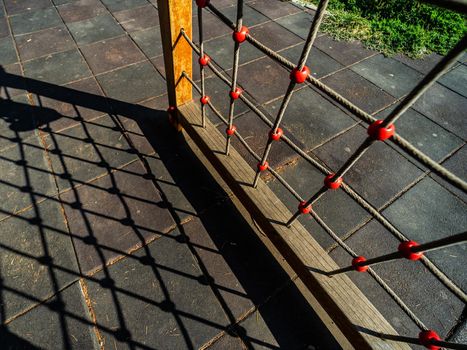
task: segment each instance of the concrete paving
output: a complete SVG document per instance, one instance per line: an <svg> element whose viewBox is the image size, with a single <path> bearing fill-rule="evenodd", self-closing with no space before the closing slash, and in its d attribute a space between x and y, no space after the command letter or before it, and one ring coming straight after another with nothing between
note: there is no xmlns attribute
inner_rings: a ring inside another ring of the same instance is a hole
<svg viewBox="0 0 467 350"><path fill-rule="evenodd" d="M0 343L8 349L118 349L122 348L163 349L336 349L340 348L308 305L288 275L281 268L233 206L226 191L217 184L183 140L167 123L167 96L156 0L1 0L0 5L0 281ZM381 143L374 146L345 177L349 184L408 236L422 242L465 231L467 227L466 196L391 144ZM417 61L401 56L389 58L367 49L357 42L337 42L321 32L307 62L313 75L376 117L384 117L440 58L437 54ZM466 61L460 61L395 124L401 135L456 174L466 179ZM311 86L298 86L284 118L283 129L309 155L336 170L365 138L365 124ZM377 266L377 271L427 325L452 341L466 341L465 306L419 264L400 261ZM314 12L289 2L270 0L246 0L245 19L251 34L292 61L298 57ZM342 190L327 193L315 206L316 212L355 250L370 257L392 251L398 242ZM242 44L238 83L273 120L289 80L287 71L248 44ZM321 186L323 175L280 142L273 146L270 164L306 198ZM366 274L349 275L402 335L417 336L417 327ZM226 74L231 74L232 46L230 31L210 13L205 13L206 50ZM269 130L244 104L236 104L235 122L255 151L261 153ZM454 247L427 255L465 290L467 281L465 247ZM350 259L310 217L300 217L301 221L340 265L347 265ZM227 87L212 75L205 83L212 101L225 116L228 110ZM267 182L293 212L297 201L277 182L266 177ZM215 3L232 21L236 14L234 0L220 0ZM233 145L255 166L240 144ZM213 112L208 118L220 125Z"/></svg>

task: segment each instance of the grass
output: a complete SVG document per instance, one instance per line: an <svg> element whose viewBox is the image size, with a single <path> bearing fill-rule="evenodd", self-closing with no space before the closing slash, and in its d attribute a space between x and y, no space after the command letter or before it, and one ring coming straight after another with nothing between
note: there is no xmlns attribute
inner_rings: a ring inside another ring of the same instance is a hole
<svg viewBox="0 0 467 350"><path fill-rule="evenodd" d="M417 58L433 52L444 55L460 40L467 31L467 24L465 16L457 13L413 0L330 0L328 8L329 12L322 25L322 30L338 40L359 40L368 47L388 55L403 53L413 58ZM317 5L318 0L305 0L303 1Z"/></svg>

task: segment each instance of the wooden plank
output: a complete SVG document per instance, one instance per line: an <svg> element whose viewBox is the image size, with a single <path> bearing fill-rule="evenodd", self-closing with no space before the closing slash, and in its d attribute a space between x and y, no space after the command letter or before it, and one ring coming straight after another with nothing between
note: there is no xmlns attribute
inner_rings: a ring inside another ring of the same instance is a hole
<svg viewBox="0 0 467 350"><path fill-rule="evenodd" d="M337 269L337 265L297 220L289 229L284 224L291 215L287 208L267 186L264 182L260 181L256 189L251 186L255 173L240 155L233 149L228 157L224 154L225 146L225 137L207 119L206 128L200 126L201 111L196 103L190 102L179 107L180 121L186 131L247 210L277 250L285 259L311 293L321 310L316 310L318 314L326 312L329 317L322 318L324 322L333 321L347 340L347 349L349 342L356 349L411 349L407 344L377 337L373 334L397 335L396 331L345 274L335 276L331 278L317 272L310 271L308 266L316 270L327 271Z"/></svg>
<svg viewBox="0 0 467 350"><path fill-rule="evenodd" d="M157 0L158 7L161 35L163 49L165 69L169 102L170 106L178 106L192 99L192 85L185 79L181 79L183 70L191 77L192 75L192 50L187 41L182 38L179 31L183 28L189 37L192 38L192 1L182 0Z"/></svg>

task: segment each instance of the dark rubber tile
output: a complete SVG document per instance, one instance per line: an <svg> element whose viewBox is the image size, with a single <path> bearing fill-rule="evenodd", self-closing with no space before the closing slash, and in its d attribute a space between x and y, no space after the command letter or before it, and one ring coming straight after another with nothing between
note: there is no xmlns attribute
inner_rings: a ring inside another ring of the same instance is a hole
<svg viewBox="0 0 467 350"><path fill-rule="evenodd" d="M150 28L139 31L135 31L129 34L136 43L140 49L144 52L146 56L150 58L162 55L163 54L162 47L162 42L160 30L159 26Z"/></svg>
<svg viewBox="0 0 467 350"><path fill-rule="evenodd" d="M13 33L16 35L30 33L36 31L53 27L57 26L62 24L60 17L55 8L49 7L41 10L24 12L14 16L10 17L10 21L12 28Z"/></svg>
<svg viewBox="0 0 467 350"><path fill-rule="evenodd" d="M71 33L79 45L88 44L118 36L124 34L124 32L120 26L110 14L104 14L92 18L68 24L68 27Z"/></svg>
<svg viewBox="0 0 467 350"><path fill-rule="evenodd" d="M114 13L114 16L127 32L132 32L149 28L155 26L159 24L159 20L158 11L151 5L139 7Z"/></svg>
<svg viewBox="0 0 467 350"><path fill-rule="evenodd" d="M315 42L315 46L327 54L335 60L345 66L355 63L370 56L374 54L374 52L363 47L363 45L358 41L347 42L345 41L337 41L328 36L329 35L324 35L317 38Z"/></svg>
<svg viewBox="0 0 467 350"><path fill-rule="evenodd" d="M106 14L107 12L106 8L102 4L99 0L76 0L62 6L58 6L57 8L61 16L66 23L70 23L89 19L97 16Z"/></svg>

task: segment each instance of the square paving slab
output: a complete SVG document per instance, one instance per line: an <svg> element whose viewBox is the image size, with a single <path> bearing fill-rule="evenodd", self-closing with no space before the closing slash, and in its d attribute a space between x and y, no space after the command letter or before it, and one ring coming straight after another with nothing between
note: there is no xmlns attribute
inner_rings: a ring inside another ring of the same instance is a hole
<svg viewBox="0 0 467 350"><path fill-rule="evenodd" d="M107 273L101 272L93 276L97 282L87 282L89 296L92 302L97 324L102 328L101 334L106 343L115 344L120 348L129 348L131 344L149 344L153 347L171 349L198 348L226 328L228 322L219 302L209 286L199 278L201 272L193 256L185 244L177 241L174 236L160 238L145 248L140 250L136 254L109 268Z"/></svg>
<svg viewBox="0 0 467 350"><path fill-rule="evenodd" d="M73 40L68 31L64 26L60 26L28 34L16 36L16 42L19 53L23 61L33 59L42 56L62 51L66 51L75 48Z"/></svg>
<svg viewBox="0 0 467 350"><path fill-rule="evenodd" d="M2 320L8 320L47 299L71 282L78 279L79 272L72 245L62 213L60 204L55 200L48 200L32 209L13 216L0 222L0 229L2 233L0 240L0 265L2 273Z"/></svg>
<svg viewBox="0 0 467 350"><path fill-rule="evenodd" d="M13 33L16 35L30 33L36 31L53 27L57 26L62 24L60 17L55 8L51 7L47 8L34 11L29 11L23 12L17 15L10 17L10 21L12 28Z"/></svg>
<svg viewBox="0 0 467 350"><path fill-rule="evenodd" d="M378 142L373 144L349 171L345 176L347 183L372 204L379 208L396 196L408 186L413 183L422 175L422 171L385 143ZM360 126L356 126L348 131L340 137L333 140L313 151L317 156L335 171L344 164L344 163L361 144L367 135L365 130Z"/></svg>
<svg viewBox="0 0 467 350"><path fill-rule="evenodd" d="M71 2L62 6L58 6L57 9L63 19L66 23L70 23L89 19L97 16L106 14L107 10L99 0L75 0Z"/></svg>
<svg viewBox="0 0 467 350"><path fill-rule="evenodd" d="M166 233L174 227L175 223L160 196L154 187L150 179L144 176L145 172L140 162L135 162L125 168L63 194L61 198L65 204L65 211L75 246L80 266L84 273L88 273L102 268L102 265L125 255L129 252L162 234Z"/></svg>
<svg viewBox="0 0 467 350"><path fill-rule="evenodd" d="M47 302L37 307L26 314L16 319L0 330L0 343L8 345L8 349L66 349L91 349L98 348L98 340L94 331L92 321L87 309L81 288L80 289L79 283L75 283Z"/></svg>
<svg viewBox="0 0 467 350"><path fill-rule="evenodd" d="M126 32L131 32L136 31L144 29L155 26L159 24L159 18L157 9L153 5L149 5L126 10L113 13L115 17L122 26Z"/></svg>
<svg viewBox="0 0 467 350"><path fill-rule="evenodd" d="M124 32L120 26L110 14L104 14L92 18L68 24L68 27L71 33L79 45L92 43L98 41L118 36L124 34Z"/></svg>

